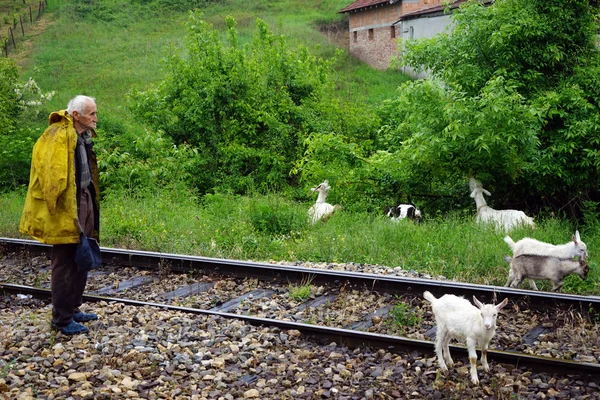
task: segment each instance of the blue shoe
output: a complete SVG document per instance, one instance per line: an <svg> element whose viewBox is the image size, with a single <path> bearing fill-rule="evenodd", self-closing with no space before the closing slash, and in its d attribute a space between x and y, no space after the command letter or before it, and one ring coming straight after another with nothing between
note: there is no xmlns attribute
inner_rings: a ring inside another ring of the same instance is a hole
<svg viewBox="0 0 600 400"><path fill-rule="evenodd" d="M94 320L98 320L98 316L94 313L85 313L81 311L76 313L73 316L73 320L76 322L88 322Z"/></svg>
<svg viewBox="0 0 600 400"><path fill-rule="evenodd" d="M52 324L52 328L57 331L59 331L66 335L72 335L83 334L89 332L89 329L83 325L78 323L74 321L71 321L71 323L63 327L56 326L55 324Z"/></svg>

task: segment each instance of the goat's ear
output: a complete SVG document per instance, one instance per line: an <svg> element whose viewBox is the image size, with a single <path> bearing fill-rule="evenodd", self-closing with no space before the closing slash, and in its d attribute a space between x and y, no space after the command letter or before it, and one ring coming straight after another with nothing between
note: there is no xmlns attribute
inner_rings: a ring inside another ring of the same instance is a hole
<svg viewBox="0 0 600 400"><path fill-rule="evenodd" d="M500 310L506 306L508 302L508 298L505 298L502 302L495 306L497 310Z"/></svg>
<svg viewBox="0 0 600 400"><path fill-rule="evenodd" d="M579 232L577 229L574 236L573 235L573 240L575 243L576 244L580 241L580 237Z"/></svg>
<svg viewBox="0 0 600 400"><path fill-rule="evenodd" d="M473 299L476 306L481 309L482 307L483 309L484 304L483 304L477 299L475 295L473 295Z"/></svg>
<svg viewBox="0 0 600 400"><path fill-rule="evenodd" d="M491 193L485 189L482 189L482 192L488 196L491 196Z"/></svg>
<svg viewBox="0 0 600 400"><path fill-rule="evenodd" d="M475 190L473 190L470 195L471 198L474 198L476 195Z"/></svg>

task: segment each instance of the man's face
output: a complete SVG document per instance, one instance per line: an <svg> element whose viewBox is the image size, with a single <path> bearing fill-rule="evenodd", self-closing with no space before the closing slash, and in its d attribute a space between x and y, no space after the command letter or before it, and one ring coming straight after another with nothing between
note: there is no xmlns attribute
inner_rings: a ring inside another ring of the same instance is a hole
<svg viewBox="0 0 600 400"><path fill-rule="evenodd" d="M75 127L78 133L82 132L89 129L95 129L98 120L97 117L97 108L95 102L87 102L84 113L80 113L77 111L73 111L73 118L75 122Z"/></svg>

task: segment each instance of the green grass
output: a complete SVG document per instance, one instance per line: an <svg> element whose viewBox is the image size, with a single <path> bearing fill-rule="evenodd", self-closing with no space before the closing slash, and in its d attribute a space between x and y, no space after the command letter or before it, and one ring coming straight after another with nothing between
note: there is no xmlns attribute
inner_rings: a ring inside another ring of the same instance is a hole
<svg viewBox="0 0 600 400"><path fill-rule="evenodd" d="M21 190L13 192L5 193L0 195L0 236L5 237L21 237L18 231L21 213L23 209L25 192Z"/></svg>
<svg viewBox="0 0 600 400"><path fill-rule="evenodd" d="M398 304L394 305L386 317L386 323L395 331L403 335L407 328L413 326L420 325L422 321L422 317L416 314L412 308L407 303L399 302Z"/></svg>
<svg viewBox="0 0 600 400"><path fill-rule="evenodd" d="M45 106L36 123L40 130L45 127L47 113L65 107L68 100L76 94L83 93L97 98L99 113L99 130L117 120L125 126L127 132L138 134L145 128L132 118L126 106L126 96L131 90L147 88L160 81L164 74L162 60L170 54L183 54L185 50L187 12L166 11L158 13L144 2L120 3L116 0L99 0L94 12L76 12L74 5L89 4L70 0L50 0L46 17L52 21L43 35L36 39L31 56L24 64L22 75L24 81L32 76L44 92L55 90L57 95ZM285 35L289 42L295 46L303 44L320 57L332 57L341 46L347 46L346 27L346 16L336 13L348 4L348 0L308 1L277 1L264 4L234 0L211 2L202 10L206 20L223 30L226 15L233 15L238 23L240 42L248 39L255 26L256 17L265 20L274 32ZM400 83L406 80L406 76L397 71L376 71L350 56L345 52L336 70L339 95L347 99L375 104L392 95ZM318 30L318 23L332 23L341 24L337 35L325 35Z"/></svg>
<svg viewBox="0 0 600 400"><path fill-rule="evenodd" d="M48 27L44 35L39 38L30 62L22 73L23 77L32 76L44 91L56 90L56 95L46 106L46 112L42 113L38 122L41 128L45 125L46 116L50 111L65 108L68 100L77 94L83 93L96 98L99 110L100 129L103 122L115 120L125 124L128 131L142 132L143 128L131 118L126 106L126 96L129 91L136 88L143 88L159 80L165 74L162 70L162 60L167 54L167 48L172 52L181 52L184 46L185 30L183 23L187 18L185 13L173 13L173 19L159 18L136 19L125 24L110 24L98 22L92 19L82 19L67 11L62 10L53 16L58 19ZM81 32L83 35L74 35L74 31Z"/></svg>
<svg viewBox="0 0 600 400"><path fill-rule="evenodd" d="M501 234L491 228L475 224L473 215L460 215L426 220L419 225L406 220L395 223L381 216L338 212L326 223L309 224L306 212L311 204L294 202L274 195L249 198L223 195L214 195L199 199L189 192L173 190L160 190L138 197L114 194L103 199L101 218L101 246L126 248L234 259L251 259L259 261L278 260L377 264L417 271L460 281L504 286L508 273L508 265L502 257L510 252ZM575 276L567 277L563 288L563 292L600 295L600 270L594 260L595 250L600 244L598 226L581 229L582 240L587 244L591 257L589 278L585 281ZM512 232L511 237L516 240L526 236L557 244L569 241L575 229L567 222L550 219L539 222L535 230L520 229ZM18 225L25 194L16 192L0 195L0 236L26 238L18 233ZM551 286L542 282L538 287L548 290Z"/></svg>
<svg viewBox="0 0 600 400"><path fill-rule="evenodd" d="M301 301L305 300L309 298L313 292L313 288L311 285L312 278L310 278L300 283L302 284L297 285L289 284L289 294L290 298L294 300Z"/></svg>
<svg viewBox="0 0 600 400"><path fill-rule="evenodd" d="M214 195L200 199L187 191L163 189L137 197L114 193L102 199L102 246L129 248L237 259L270 260L293 260L370 263L403 268L463 281L501 285L505 283L508 267L502 258L509 250L499 233L474 224L472 213L427 220L418 226L407 221L397 225L379 216L340 211L326 224L309 225L305 215L310 204L294 202L275 195L252 198ZM68 99L81 92L97 98L99 113L99 131L116 129L125 139L144 131L144 127L132 118L127 108L126 96L131 90L146 88L160 81L164 74L162 60L170 54L183 54L185 48L187 12L157 11L143 2L94 1L95 9L76 14L77 7L84 7L91 2L70 0L50 0L47 9L48 25L43 35L36 37L29 57L23 64L22 81L32 76L44 92L55 90L57 94L32 123L41 130L45 125L48 113L65 107ZM319 33L318 24L344 24L346 17L336 13L350 2L346 0L248 2L239 0L212 1L203 10L206 19L217 27L224 27L225 15L233 15L238 22L241 43L248 38L258 16L266 21L274 32L286 35L290 43L306 45L316 56L331 57L346 38ZM373 105L393 95L398 85L408 78L396 71L376 71L345 53L336 69L337 91L341 98ZM570 276L563 287L567 293L600 294L600 274L594 260L595 251L600 245L599 225L595 224L580 231L591 255L591 271L587 282ZM0 194L0 236L19 237L18 226L25 192ZM566 243L575 229L569 223L555 220L540 221L534 232L516 231L511 234L515 240L527 235L555 243ZM1 5L10 0L0 0Z"/></svg>

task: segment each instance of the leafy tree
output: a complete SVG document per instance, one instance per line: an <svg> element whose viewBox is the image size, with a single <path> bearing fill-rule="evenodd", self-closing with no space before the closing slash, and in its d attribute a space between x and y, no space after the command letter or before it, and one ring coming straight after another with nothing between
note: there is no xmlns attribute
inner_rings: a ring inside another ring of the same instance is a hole
<svg viewBox="0 0 600 400"><path fill-rule="evenodd" d="M567 203L578 206L585 200L598 197L600 134L600 88L598 75L600 63L596 41L596 9L586 0L498 0L487 7L477 1L469 1L452 14L454 25L452 31L427 39L403 42L400 62L417 70L428 71L432 79L406 84L400 88L399 96L382 108L384 142L410 172L427 175L429 180L463 179L470 174L476 174L501 202L528 200L531 207L550 206L557 209Z"/></svg>
<svg viewBox="0 0 600 400"><path fill-rule="evenodd" d="M202 20L200 14L193 12L190 16L186 56L171 54L166 61L167 76L157 87L131 94L133 112L153 127L162 131L178 145L186 143L197 149L198 167L194 173L200 194L215 190L245 193L254 190L276 190L295 182L290 173L295 162L304 153L305 139L311 133L349 133L353 135L364 135L364 121L357 117L343 118L347 113L343 105L332 97L333 89L330 77L333 62L316 58L304 47L293 50L287 45L285 37L274 35L263 21L257 19L254 36L244 45L239 43L235 20L229 16L226 20L227 36L224 41L210 24Z"/></svg>
<svg viewBox="0 0 600 400"><path fill-rule="evenodd" d="M19 76L18 70L13 61L7 58L0 58L0 191L10 190L27 183L29 178L31 154L32 147L39 134L27 127L26 123L37 114L41 105L52 98L54 91L44 94L31 78L24 85L18 81Z"/></svg>
<svg viewBox="0 0 600 400"><path fill-rule="evenodd" d="M175 188L184 189L190 186L194 180L192 171L196 168L196 151L188 145L173 146L172 140L163 136L160 132L148 132L133 139L133 148L128 150L118 146L110 148L110 138L100 138L97 150L99 157L100 180L105 188L103 192L107 194L124 190L131 194L143 193L144 189L155 188Z"/></svg>

